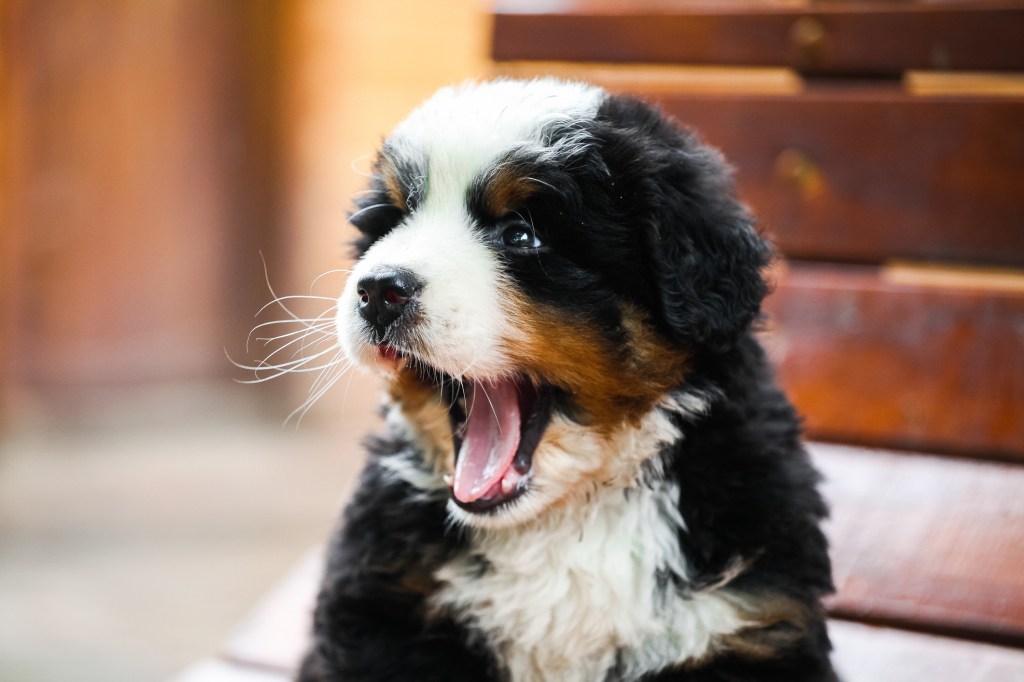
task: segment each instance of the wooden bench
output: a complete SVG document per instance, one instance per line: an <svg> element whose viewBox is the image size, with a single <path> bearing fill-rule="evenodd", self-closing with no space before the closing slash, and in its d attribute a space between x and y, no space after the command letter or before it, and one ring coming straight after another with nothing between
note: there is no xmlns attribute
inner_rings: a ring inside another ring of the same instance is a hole
<svg viewBox="0 0 1024 682"><path fill-rule="evenodd" d="M1019 531L1024 525L1024 467L816 443L811 452L826 478L825 491L834 508L827 529L834 548L838 594L830 606L835 617L830 625L837 666L847 682L1019 682L1024 680L1024 650L1015 647L1024 637L1024 544ZM259 603L217 657L197 663L175 682L281 682L295 669L305 647L322 558L316 550L303 558L280 584ZM953 622L956 638L924 633L920 630L947 631ZM999 640L1010 646L995 646L982 640ZM911 623L918 632L899 627ZM979 641L964 641L965 634Z"/></svg>
<svg viewBox="0 0 1024 682"><path fill-rule="evenodd" d="M499 75L567 75L648 97L698 130L735 164L741 193L788 257L767 307L772 319L764 337L786 387L806 419L814 459L825 476L837 595L829 601L836 665L847 682L1024 682L1024 269L1024 2L757 2L699 3L676 0L515 1L495 6L492 50ZM189 669L179 682L286 680L303 650L321 557L313 552L260 604L218 656Z"/></svg>
<svg viewBox="0 0 1024 682"><path fill-rule="evenodd" d="M814 457L825 475L833 516L829 525L838 593L830 602L838 664L849 680L1024 680L1024 293L1024 6L1024 2L814 2L642 0L515 0L495 5L492 53L500 73L521 76L551 74L587 80L648 98L700 132L735 165L740 192L788 259L778 270L765 341L813 439L842 445L815 444Z"/></svg>

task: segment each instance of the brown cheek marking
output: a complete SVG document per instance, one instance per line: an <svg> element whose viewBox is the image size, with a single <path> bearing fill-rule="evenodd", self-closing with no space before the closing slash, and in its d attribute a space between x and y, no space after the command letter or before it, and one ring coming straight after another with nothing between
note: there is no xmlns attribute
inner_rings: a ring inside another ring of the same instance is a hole
<svg viewBox="0 0 1024 682"><path fill-rule="evenodd" d="M485 194L488 211L494 216L499 217L507 215L524 202L535 190L535 182L525 177L508 167L502 167L496 170L486 185Z"/></svg>
<svg viewBox="0 0 1024 682"><path fill-rule="evenodd" d="M641 419L667 391L680 384L686 372L688 355L659 336L645 323L639 312L623 305L625 327L629 335L628 348L617 347L586 324L575 323L562 312L534 305L517 307L520 315L517 326L524 331L525 340L509 348L516 362L538 381L546 382L566 390L595 427L610 432L624 422L638 424Z"/></svg>
<svg viewBox="0 0 1024 682"><path fill-rule="evenodd" d="M422 450L430 465L438 472L452 473L454 464L453 459L454 448L447 408L443 402L438 389L423 382L415 372L406 367L401 369L389 387L389 395L392 401L400 407L407 420L418 429L424 441Z"/></svg>
<svg viewBox="0 0 1024 682"><path fill-rule="evenodd" d="M382 158L379 162L378 174L382 177L389 197L394 205L404 213L408 213L408 208L404 192L401 184L399 180L398 172L387 158Z"/></svg>
<svg viewBox="0 0 1024 682"><path fill-rule="evenodd" d="M431 571L423 569L417 566L402 574L398 583L398 589L412 595L426 597L436 592L438 586Z"/></svg>

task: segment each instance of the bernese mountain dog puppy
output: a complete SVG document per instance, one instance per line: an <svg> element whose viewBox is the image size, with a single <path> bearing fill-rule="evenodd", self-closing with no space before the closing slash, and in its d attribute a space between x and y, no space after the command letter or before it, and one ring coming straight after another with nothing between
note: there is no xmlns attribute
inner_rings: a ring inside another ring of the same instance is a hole
<svg viewBox="0 0 1024 682"><path fill-rule="evenodd" d="M648 680L818 682L835 679L820 598L832 590L818 478L801 444L798 417L778 387L752 330L768 287L762 274L773 253L735 197L730 172L720 155L650 105L582 83L507 80L443 89L412 113L385 141L375 160L371 188L357 201L358 260L336 305L340 344L352 362L387 377L386 433L369 441L370 459L331 546L315 614L314 639L298 677L303 681L558 681Z"/></svg>

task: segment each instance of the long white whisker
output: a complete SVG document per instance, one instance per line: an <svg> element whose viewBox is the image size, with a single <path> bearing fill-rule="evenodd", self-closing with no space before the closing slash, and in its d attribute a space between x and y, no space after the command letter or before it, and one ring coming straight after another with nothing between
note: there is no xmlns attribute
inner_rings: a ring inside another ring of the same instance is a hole
<svg viewBox="0 0 1024 682"><path fill-rule="evenodd" d="M334 317L337 301L336 297L316 295L312 293L322 278L335 273L350 274L351 270L343 269L330 270L321 274L311 282L309 295L279 296L270 282L265 258L263 262L266 285L272 296L272 300L260 308L256 315L260 315L276 304L286 315L285 319L261 322L253 327L246 338L247 353L254 337L265 346L272 346L272 351L256 364L235 362L228 353L228 359L236 366L254 373L254 379L239 380L239 383L256 384L273 380L289 374L317 373L305 401L285 419L285 424L297 416L296 427L309 409L351 368L351 362L338 345L338 332ZM331 303L315 317L299 316L287 303L294 300L323 301ZM280 330L282 324L296 327L265 336L255 336L263 329ZM279 359L289 353L288 359Z"/></svg>
<svg viewBox="0 0 1024 682"><path fill-rule="evenodd" d="M342 403L342 410L344 411L347 406L347 402L350 388L351 388L352 380L354 373L352 372L348 372L349 379L346 383L345 390L343 394ZM351 361L348 366L351 367Z"/></svg>
<svg viewBox="0 0 1024 682"><path fill-rule="evenodd" d="M480 349L475 347L474 350L474 354L467 365L463 368L461 376L465 376L469 371L476 363L480 356Z"/></svg>
<svg viewBox="0 0 1024 682"><path fill-rule="evenodd" d="M275 373L253 379L239 380L239 383L248 384L258 384L273 380L289 374L301 374L322 371L325 365L319 365L311 367L299 367L283 368L271 367L263 368L257 373L276 370Z"/></svg>
<svg viewBox="0 0 1024 682"><path fill-rule="evenodd" d="M312 297L296 296L282 297L278 296L270 282L265 259L264 258L263 262L266 285L273 298L271 302L262 307L256 315L258 316L264 310L275 303L293 319L301 323L303 319L286 306L282 301L300 298L310 298L334 301L335 299L327 297Z"/></svg>
<svg viewBox="0 0 1024 682"><path fill-rule="evenodd" d="M264 366L268 365L271 359L294 344L301 344L291 356L294 360L308 346L303 344L305 340L309 333L297 337L275 349L260 362L259 366ZM307 356L303 356L299 359L314 359L330 351L330 349Z"/></svg>
<svg viewBox="0 0 1024 682"><path fill-rule="evenodd" d="M337 300L334 297L306 295L289 295L291 296L276 297L257 310L256 317L269 307L277 304L296 320L301 320L292 311L282 304L282 301L302 299L300 300L319 300L335 302Z"/></svg>
<svg viewBox="0 0 1024 682"><path fill-rule="evenodd" d="M318 376L309 389L308 396L322 395L321 391L325 385L329 387L335 379L332 376L332 368L335 374L346 371L351 365L342 358L341 361L334 364L326 366L322 372ZM335 360L340 360L336 355Z"/></svg>
<svg viewBox="0 0 1024 682"><path fill-rule="evenodd" d="M325 338L336 338L335 323L333 319L324 320L323 318L333 312L333 309L328 309L313 319L303 321L303 328L287 334L282 334L279 338L286 336L291 336L297 333L302 333L302 338L314 334L320 334L319 342ZM304 343L303 348L306 347Z"/></svg>
<svg viewBox="0 0 1024 682"><path fill-rule="evenodd" d="M312 358L281 365L270 365L263 367L258 367L239 365L238 366L247 370L253 371L257 374L257 378L253 379L244 379L235 380L240 383L247 384L254 384L263 383L293 373L306 373L322 371L326 367L337 362L337 359L331 361L330 363L308 367L302 366ZM275 372L266 376L258 376L262 372Z"/></svg>
<svg viewBox="0 0 1024 682"><path fill-rule="evenodd" d="M326 366L314 386L320 386L311 391L304 403L290 413L285 421L286 425L297 413L296 428L301 424L301 420L312 407L337 381L345 373L349 366L344 360L339 349L330 365ZM335 371L329 375L325 373L330 366L338 367ZM326 376L331 377L325 381Z"/></svg>
<svg viewBox="0 0 1024 682"><path fill-rule="evenodd" d="M496 422L498 426L498 431L500 435L501 432L501 422L497 414L496 410L492 401L486 390L483 383L476 384L482 391L489 405Z"/></svg>
<svg viewBox="0 0 1024 682"><path fill-rule="evenodd" d="M303 356L291 359L282 363L271 363L267 362L272 356L283 349L277 349L257 366L260 368L266 367L275 368L292 364L297 364L304 365L325 355L337 348L331 347L307 356ZM299 339L289 342L293 343Z"/></svg>
<svg viewBox="0 0 1024 682"><path fill-rule="evenodd" d="M327 321L314 326L299 329L284 333L280 335L272 337L257 337L256 340L266 345L275 341L281 340L293 336L300 335L304 336L316 333L326 336L334 336L332 331L334 326L333 321Z"/></svg>
<svg viewBox="0 0 1024 682"><path fill-rule="evenodd" d="M334 323L333 319L326 319L326 321L318 322L319 317L314 317L310 319L303 319L302 326L298 329L275 336L257 336L255 339L265 345L274 341L278 341L293 336L308 334L329 334L330 330L334 328ZM279 322L269 323L264 323L253 328L246 340L248 347L248 342L252 340L252 335L261 328L284 324L295 325L294 319L279 319Z"/></svg>
<svg viewBox="0 0 1024 682"><path fill-rule="evenodd" d="M242 383L261 383L271 378L275 378L290 373L301 373L321 370L324 365L317 365L313 367L308 366L318 358L328 353L333 349L328 349L313 355L279 363L269 363L264 359L259 365L245 365L231 360L232 363L241 368L254 372L257 378L250 380L238 380ZM266 372L275 372L272 376L261 377L260 374Z"/></svg>
<svg viewBox="0 0 1024 682"><path fill-rule="evenodd" d="M352 214L348 217L349 221L350 221L367 211L379 208L392 206L391 204L385 203L379 203L377 204L373 204L369 206L364 207Z"/></svg>
<svg viewBox="0 0 1024 682"><path fill-rule="evenodd" d="M303 325L303 329L308 328L309 325L317 324L324 314L322 314L314 318L304 318L297 320L292 319L274 320L261 323L253 327L251 334L264 327L287 324L291 325L298 324Z"/></svg>
<svg viewBox="0 0 1024 682"><path fill-rule="evenodd" d="M372 178L375 176L371 173L367 173L358 169L356 166L357 163L363 162L373 158L373 154L365 154L354 158L350 163L350 170L357 175L367 178ZM373 190L363 190L366 191L375 191Z"/></svg>
<svg viewBox="0 0 1024 682"><path fill-rule="evenodd" d="M309 340L305 340L293 356L303 353L310 349L315 349L326 342L330 343L332 347L337 347L337 337L335 333L331 332L326 332L321 330L316 332L316 336L313 332L308 332L302 339L313 337Z"/></svg>
<svg viewBox="0 0 1024 682"><path fill-rule="evenodd" d="M442 382L438 380L437 392L438 390L437 403L442 409L442 415L424 425L428 428L432 428L449 420L450 411L458 400L458 395L457 390L453 390L453 395L450 401L446 400L444 394L444 386ZM435 375L435 379L439 379L439 372L431 367L430 372Z"/></svg>
<svg viewBox="0 0 1024 682"><path fill-rule="evenodd" d="M328 275L340 273L351 274L352 270L348 269L332 269L320 274L311 282L310 288L310 292L312 295L312 290L321 279ZM331 300L336 300L332 298Z"/></svg>

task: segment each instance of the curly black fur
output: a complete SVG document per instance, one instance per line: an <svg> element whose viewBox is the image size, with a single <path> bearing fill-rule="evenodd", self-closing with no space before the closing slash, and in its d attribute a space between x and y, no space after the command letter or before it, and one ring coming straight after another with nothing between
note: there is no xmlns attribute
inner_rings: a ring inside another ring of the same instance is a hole
<svg viewBox="0 0 1024 682"><path fill-rule="evenodd" d="M508 256L505 265L527 297L589 320L610 339L622 334L621 299L645 311L658 331L692 357L683 388L709 398L707 413L675 417L682 438L662 451L663 473L679 485L680 512L687 525L677 538L692 574L659 576L683 594L713 585L734 570L731 586L748 594L777 594L800 606L801 618L764 625L746 637L763 648L758 654L739 646L641 678L693 682L827 682L834 679L820 598L833 590L826 541L818 525L828 512L816 489L818 478L801 444L799 418L777 385L751 329L768 288L762 274L773 253L735 197L730 172L721 157L647 104L625 97L607 97L594 120L570 122L563 134L586 128L592 141L588 153L561 163L543 162L513 149L503 161L540 182L522 210L549 249L529 257ZM447 496L426 494L389 474L380 462L396 455L417 459L419 444L399 430L369 442L371 458L333 543L315 616L315 640L298 677L304 682L384 680L505 680L499 655L463 616L431 610L428 597L439 587L434 572L452 558L474 553L470 534L447 521ZM362 254L401 220L404 212L392 204L379 179L352 222L363 232L357 247ZM482 226L494 222L477 186L466 196L470 212ZM734 571L737 556L746 560L742 571Z"/></svg>

